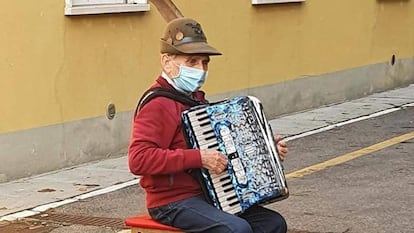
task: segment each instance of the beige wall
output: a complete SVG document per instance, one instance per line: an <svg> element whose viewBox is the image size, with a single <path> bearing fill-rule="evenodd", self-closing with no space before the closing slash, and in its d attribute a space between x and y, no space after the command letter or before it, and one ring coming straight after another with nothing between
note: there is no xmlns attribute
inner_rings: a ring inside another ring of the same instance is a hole
<svg viewBox="0 0 414 233"><path fill-rule="evenodd" d="M150 12L142 13L67 17L63 15L64 1L54 0L24 2L4 1L0 2L1 27L0 48L3 60L0 64L1 88L0 96L3 111L0 132L7 132L93 117L105 114L106 104L114 102L119 112L132 109L138 96L158 72L158 40L164 23L153 6ZM213 60L206 90L213 94L270 84L388 61L394 53L397 59L414 57L414 15L414 1L309 0L301 4L280 4L253 6L247 1L220 1L200 0L195 2L175 1L184 15L197 18L203 25L210 42L223 51L224 55Z"/></svg>
<svg viewBox="0 0 414 233"><path fill-rule="evenodd" d="M81 16L67 17L63 15L64 0L45 0L43 1L30 1L26 3L11 1L1 1L0 6L0 26L2 35L0 39L0 48L4 62L0 63L1 88L0 97L4 112L0 126L0 132L13 131L87 118L105 114L106 105L110 102L115 103L119 110L127 110L132 108L138 93L151 81L151 77L156 74L158 57L157 53L157 43L151 43L158 35L163 23L155 10L148 13Z"/></svg>
<svg viewBox="0 0 414 233"><path fill-rule="evenodd" d="M175 0L176 4L185 16L193 17L201 22L210 43L223 52L223 56L213 57L205 90L214 98L251 91L262 94L265 104L276 98L283 100L275 91L288 94L306 89L315 101L311 101L305 96L286 97L290 105L279 108L279 112L268 109L272 116L364 95L414 82L414 2L410 0L378 0L374 1L348 0L308 0L303 3L252 6L249 1L231 0L222 1L202 0L193 1ZM149 12L64 17L64 0L44 0L39 1L0 1L0 106L2 111L0 125L0 159L14 157L7 148L13 145L20 145L19 134L36 134L46 152L49 145L44 143L48 133L67 134L67 130L49 131L49 127L64 126L81 123L86 128L90 127L89 120L104 119L108 103L114 103L118 112L128 113L133 109L138 98L159 72L158 41L165 23L153 5ZM112 138L108 151L118 151L126 146L128 132L119 137L119 143ZM33 169L35 173L66 166L66 157L62 157L64 162L48 167L43 165ZM62 141L65 146L40 158L51 158L57 153L65 154L72 142ZM91 148L94 140L106 140L96 136L91 128L89 134L83 134L91 143L86 147ZM23 158L30 156L31 146L13 152ZM321 86L331 83L327 88L340 93L336 96L321 93ZM70 163L78 163L98 158L96 154ZM396 56L396 68L389 65L392 55ZM75 137L79 129L75 127L68 137ZM346 88L333 90L342 83L347 83ZM354 71L349 75L336 75L348 71ZM123 128L129 123L127 119L121 123ZM8 163L20 163L15 158ZM105 153L104 146L99 155ZM37 130L43 130L43 137ZM81 147L78 142L73 147ZM277 85L276 89L268 88Z"/></svg>

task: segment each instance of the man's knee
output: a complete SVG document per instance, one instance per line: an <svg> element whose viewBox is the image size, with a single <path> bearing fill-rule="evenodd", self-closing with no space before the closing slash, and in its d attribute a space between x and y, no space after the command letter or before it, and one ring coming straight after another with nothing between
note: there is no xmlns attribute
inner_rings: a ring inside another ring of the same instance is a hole
<svg viewBox="0 0 414 233"><path fill-rule="evenodd" d="M274 226L275 230L271 232L278 233L286 233L287 231L287 225L286 221L282 215L278 215L277 219L276 217L275 219L275 223L274 221L275 225Z"/></svg>

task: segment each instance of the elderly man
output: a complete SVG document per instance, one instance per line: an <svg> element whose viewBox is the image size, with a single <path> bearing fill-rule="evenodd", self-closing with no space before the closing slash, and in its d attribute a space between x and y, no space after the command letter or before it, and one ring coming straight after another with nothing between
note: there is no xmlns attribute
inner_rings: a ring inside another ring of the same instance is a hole
<svg viewBox="0 0 414 233"><path fill-rule="evenodd" d="M186 232L239 233L265 232L270 233L285 233L287 229L285 220L279 213L260 206L254 206L238 216L227 213L216 208L208 203L203 195L199 182L187 170L205 168L216 174L223 173L227 166L226 157L218 151L210 150L188 149L182 128L181 113L190 106L166 97L160 96L149 101L138 109L134 117L132 133L129 149L129 166L132 173L141 176L140 184L145 191L147 208L152 218L164 224L179 228ZM179 18L168 23L161 41L161 64L162 72L150 88L159 87L180 92L193 101L201 104L206 102L204 92L199 90L206 80L210 56L221 55L216 49L209 45L200 24L193 19L185 18ZM287 153L287 144L277 139L277 148L282 161Z"/></svg>

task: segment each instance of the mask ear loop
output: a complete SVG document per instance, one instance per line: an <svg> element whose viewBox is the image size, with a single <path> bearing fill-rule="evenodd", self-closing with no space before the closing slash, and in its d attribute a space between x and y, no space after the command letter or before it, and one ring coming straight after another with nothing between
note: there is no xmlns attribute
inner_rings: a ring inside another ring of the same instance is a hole
<svg viewBox="0 0 414 233"><path fill-rule="evenodd" d="M170 60L169 61L174 65L177 67L178 67L179 71L177 75L172 74L172 70L171 69L170 76L171 74L171 78L174 82L174 79L178 78L180 76L182 68L181 70L181 66L182 66L181 64L177 64L173 59L172 56L169 56Z"/></svg>

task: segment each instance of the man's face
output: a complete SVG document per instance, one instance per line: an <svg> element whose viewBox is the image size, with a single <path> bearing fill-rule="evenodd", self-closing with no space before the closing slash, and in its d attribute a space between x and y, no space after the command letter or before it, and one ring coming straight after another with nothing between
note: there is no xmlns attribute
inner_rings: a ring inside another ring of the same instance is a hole
<svg viewBox="0 0 414 233"><path fill-rule="evenodd" d="M171 73L175 75L179 73L179 66L182 65L206 71L208 70L208 66L210 59L208 55L176 55L171 57L173 63L174 63L171 67L172 71Z"/></svg>

